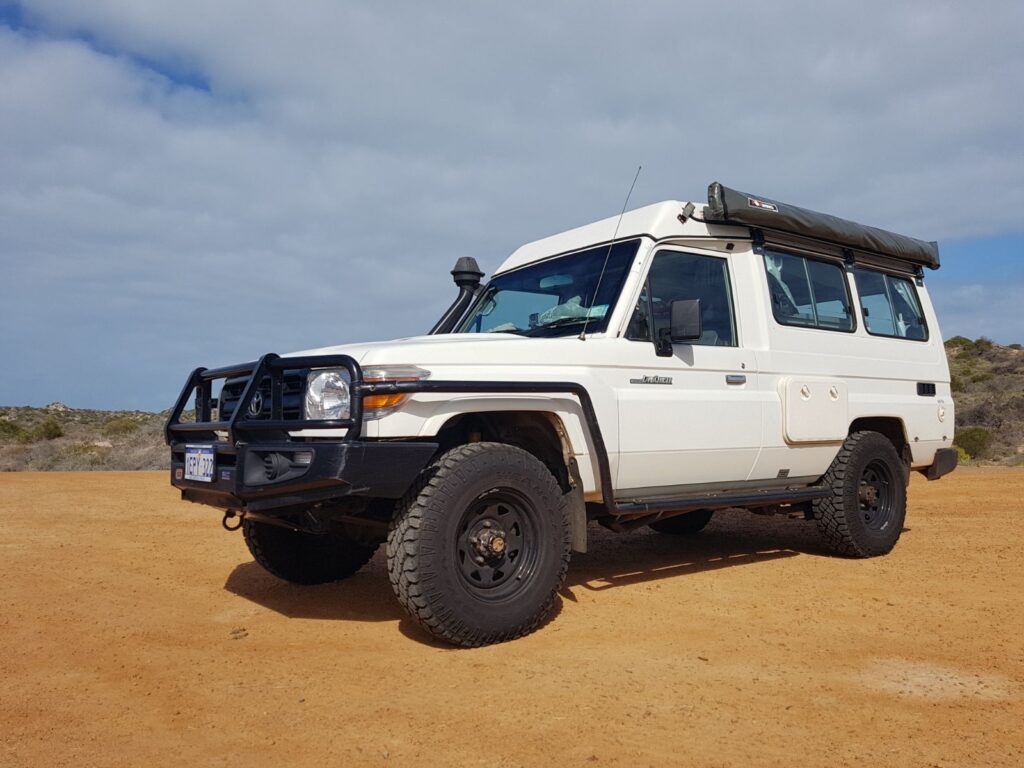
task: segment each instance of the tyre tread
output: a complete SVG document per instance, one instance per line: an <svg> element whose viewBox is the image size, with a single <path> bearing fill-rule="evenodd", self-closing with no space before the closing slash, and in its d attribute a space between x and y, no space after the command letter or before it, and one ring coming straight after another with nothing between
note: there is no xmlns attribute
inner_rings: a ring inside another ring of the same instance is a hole
<svg viewBox="0 0 1024 768"><path fill-rule="evenodd" d="M417 623L431 635L448 643L465 647L475 647L511 640L533 632L544 620L550 612L567 573L570 547L570 533L565 499L549 471L530 453L517 447L499 443L479 442L458 446L445 453L424 471L399 503L387 540L387 556L389 579L400 603ZM443 505L449 480L454 477L467 482L466 469L467 461L489 453L501 457L503 461L517 462L524 468L535 470L539 467L545 471L533 473L538 483L548 486L542 491L555 494L560 500L559 514L564 523L559 548L561 552L556 583L532 617L516 626L500 631L480 632L453 617L450 610L438 605L440 596L431 590L433 576L421 561L418 543L418 533L432 523L427 516L434 503Z"/></svg>
<svg viewBox="0 0 1024 768"><path fill-rule="evenodd" d="M868 546L855 535L850 523L849 514L859 514L859 509L847 510L848 495L851 491L849 482L859 482L859 477L854 478L850 475L851 465L857 462L864 451L878 450L892 453L890 459L895 458L894 468L903 477L902 464L895 449L886 437L874 431L860 431L849 434L822 480L822 484L830 488L833 494L813 502L813 514L819 531L828 549L839 555L855 558L873 557L884 553ZM897 521L901 530L903 522L902 518ZM905 495L903 495L904 514L905 510Z"/></svg>

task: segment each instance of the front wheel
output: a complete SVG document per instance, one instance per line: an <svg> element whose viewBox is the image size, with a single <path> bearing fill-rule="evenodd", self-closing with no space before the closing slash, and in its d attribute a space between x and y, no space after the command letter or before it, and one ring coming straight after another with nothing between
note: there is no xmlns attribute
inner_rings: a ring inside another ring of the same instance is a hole
<svg viewBox="0 0 1024 768"><path fill-rule="evenodd" d="M514 446L483 442L460 446L447 452L427 471L399 505L388 535L387 551L389 575L398 600L420 626L435 637L456 645L472 647L509 640L532 632L550 612L566 574L570 553L569 518L561 490L550 471L535 456Z"/></svg>
<svg viewBox="0 0 1024 768"><path fill-rule="evenodd" d="M877 432L864 431L850 434L823 479L833 492L830 496L815 501L813 508L818 527L828 547L838 554L861 558L882 555L892 550L902 533L906 511L906 472L898 453L889 439Z"/></svg>

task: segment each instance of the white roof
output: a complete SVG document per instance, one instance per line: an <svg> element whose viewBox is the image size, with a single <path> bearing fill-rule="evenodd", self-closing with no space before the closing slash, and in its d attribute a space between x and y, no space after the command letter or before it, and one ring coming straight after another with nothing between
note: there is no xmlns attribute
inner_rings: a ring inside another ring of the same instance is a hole
<svg viewBox="0 0 1024 768"><path fill-rule="evenodd" d="M590 245L609 242L614 237L619 240L640 236L646 236L656 239L718 236L723 237L748 237L750 232L744 227L709 226L690 217L684 224L678 217L687 203L682 201L665 201L625 212L620 223L618 215L525 244L508 257L494 274L499 274L554 255L584 248ZM695 204L695 216L703 218L705 205Z"/></svg>

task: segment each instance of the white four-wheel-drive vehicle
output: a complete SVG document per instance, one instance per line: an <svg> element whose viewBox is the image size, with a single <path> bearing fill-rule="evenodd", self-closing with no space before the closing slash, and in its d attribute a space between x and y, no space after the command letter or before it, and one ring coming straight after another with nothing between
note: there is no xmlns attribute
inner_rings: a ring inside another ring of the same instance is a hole
<svg viewBox="0 0 1024 768"><path fill-rule="evenodd" d="M934 480L956 467L949 371L936 318L924 284L924 267L939 268L937 245L711 184L708 204L662 202L525 245L510 256L485 286L474 260L461 258L453 272L460 294L429 335L378 343L343 345L192 373L167 423L172 482L186 499L223 509L225 527L241 527L252 556L273 575L302 585L342 579L356 572L386 541L388 574L400 602L424 629L447 642L471 646L511 639L532 631L551 609L574 551L585 551L590 520L619 532L647 526L668 534L694 534L721 508L800 512L816 521L827 546L840 555L866 557L889 553L903 530L909 472L916 469Z"/></svg>

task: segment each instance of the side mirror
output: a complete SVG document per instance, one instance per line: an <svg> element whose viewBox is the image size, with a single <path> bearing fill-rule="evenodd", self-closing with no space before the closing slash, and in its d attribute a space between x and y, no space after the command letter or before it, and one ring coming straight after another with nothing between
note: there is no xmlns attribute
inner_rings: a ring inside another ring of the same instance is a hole
<svg viewBox="0 0 1024 768"><path fill-rule="evenodd" d="M670 327L661 329L659 336L655 343L656 355L664 357L672 357L672 341L691 341L699 338L703 335L701 309L701 299L672 301L670 308Z"/></svg>
<svg viewBox="0 0 1024 768"><path fill-rule="evenodd" d="M670 337L672 341L687 341L699 339L703 335L701 305L701 299L693 299L691 300L679 300L671 302L671 326Z"/></svg>

